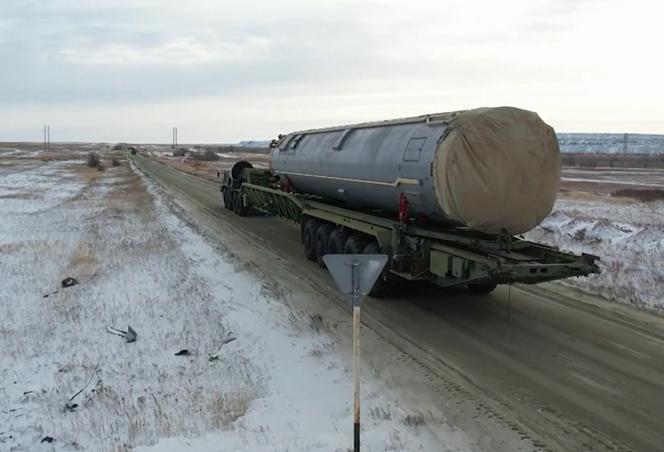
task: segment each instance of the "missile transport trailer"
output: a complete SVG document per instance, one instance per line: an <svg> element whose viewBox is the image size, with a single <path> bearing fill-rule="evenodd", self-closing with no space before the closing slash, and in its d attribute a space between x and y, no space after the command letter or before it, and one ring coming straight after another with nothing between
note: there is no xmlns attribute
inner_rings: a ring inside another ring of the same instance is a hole
<svg viewBox="0 0 664 452"><path fill-rule="evenodd" d="M371 293L377 297L392 283L402 280L427 280L444 287L464 285L477 294L489 292L499 284L533 283L598 273L597 257L585 254L578 256L516 237L538 225L552 210L560 180L560 156L555 132L534 113L510 107L498 107L429 115L403 119L296 132L282 137L272 145L271 169L256 169L248 162L238 162L225 174L222 188L224 205L241 216L255 210L300 224L305 255L323 266L322 255L339 253L383 253L389 256L388 266Z"/></svg>

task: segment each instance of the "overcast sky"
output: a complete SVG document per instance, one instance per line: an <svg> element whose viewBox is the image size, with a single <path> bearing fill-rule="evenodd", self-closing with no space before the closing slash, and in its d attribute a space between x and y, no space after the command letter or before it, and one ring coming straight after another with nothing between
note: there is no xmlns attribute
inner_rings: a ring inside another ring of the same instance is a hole
<svg viewBox="0 0 664 452"><path fill-rule="evenodd" d="M135 0L0 0L0 141L41 139L42 123L50 123L53 140L156 142L170 142L172 125L178 125L180 142L227 142L245 139L270 139L278 133L312 127L486 106L512 105L536 111L559 131L664 132L664 9L658 1L628 0L303 1Z"/></svg>

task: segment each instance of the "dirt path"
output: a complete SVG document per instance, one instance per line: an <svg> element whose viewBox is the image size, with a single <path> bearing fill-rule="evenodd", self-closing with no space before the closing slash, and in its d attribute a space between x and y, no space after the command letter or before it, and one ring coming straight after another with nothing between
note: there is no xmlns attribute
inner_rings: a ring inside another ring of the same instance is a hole
<svg viewBox="0 0 664 452"><path fill-rule="evenodd" d="M364 312L365 325L375 336L365 344L364 352L375 372L389 384L441 408L448 419L474 439L482 450L657 450L664 442L661 413L664 407L664 320L626 309L612 309L592 300L581 303L568 294L512 288L510 317L508 321L505 302L508 290L500 289L488 297L472 297L463 292L443 291L431 286L407 285L388 300L367 300ZM211 236L222 233L227 241L235 235L231 248L251 266L271 280L274 289L292 295L293 303L309 303L316 309L331 301L337 309L344 304L335 295L329 275L303 258L297 228L272 218L260 217L238 218L222 208L218 185L139 157L136 164L171 192L196 223Z"/></svg>

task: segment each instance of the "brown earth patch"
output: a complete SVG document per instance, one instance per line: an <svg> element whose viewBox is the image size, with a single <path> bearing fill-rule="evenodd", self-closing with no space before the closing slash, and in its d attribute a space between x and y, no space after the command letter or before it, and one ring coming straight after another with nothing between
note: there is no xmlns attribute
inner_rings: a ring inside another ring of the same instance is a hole
<svg viewBox="0 0 664 452"><path fill-rule="evenodd" d="M89 277L94 275L97 270L97 260L92 249L88 246L84 244L80 244L70 259L69 270L72 274L78 275L78 277Z"/></svg>

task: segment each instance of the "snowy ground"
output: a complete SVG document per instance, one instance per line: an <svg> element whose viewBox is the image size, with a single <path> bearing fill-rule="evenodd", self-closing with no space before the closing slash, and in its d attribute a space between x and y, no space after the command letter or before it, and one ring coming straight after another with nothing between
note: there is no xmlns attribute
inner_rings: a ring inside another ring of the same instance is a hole
<svg viewBox="0 0 664 452"><path fill-rule="evenodd" d="M526 235L528 239L558 246L562 249L578 253L584 252L600 256L601 274L585 278L575 278L561 281L556 283L573 286L594 294L598 294L610 300L629 304L664 314L664 201L641 202L633 199L591 195L587 194L559 197L552 214L538 227Z"/></svg>
<svg viewBox="0 0 664 452"><path fill-rule="evenodd" d="M84 167L82 152L79 160L43 161L36 158L18 168L4 161L0 169L0 272L3 276L0 299L0 450L189 451L348 451L352 434L348 345L327 331L322 316L290 310L276 292L222 249L207 241L178 215L178 210L146 179L136 174L127 164L102 172ZM469 450L469 440L441 417L410 410L394 390L375 378L363 384L363 445L365 450ZM134 344L105 332L107 326L125 329L129 324L139 333ZM77 277L81 284L64 289L59 286L65 276ZM79 406L68 411L64 404L83 387L83 392L72 401ZM190 356L173 355L184 348ZM46 436L54 438L52 443L41 442ZM224 344L228 336L238 339Z"/></svg>

